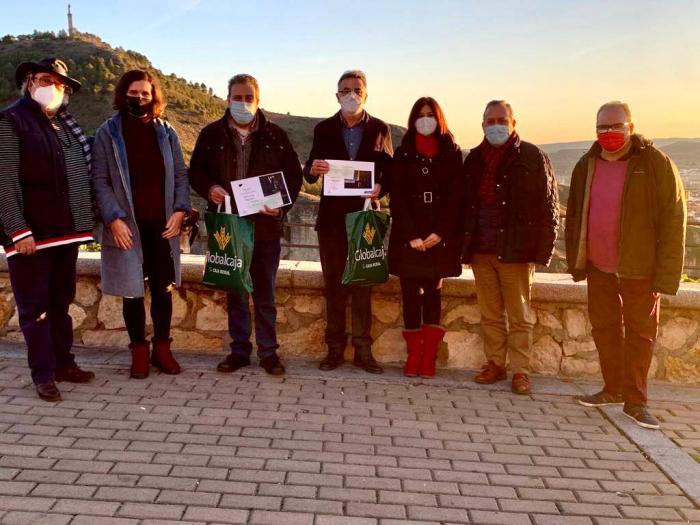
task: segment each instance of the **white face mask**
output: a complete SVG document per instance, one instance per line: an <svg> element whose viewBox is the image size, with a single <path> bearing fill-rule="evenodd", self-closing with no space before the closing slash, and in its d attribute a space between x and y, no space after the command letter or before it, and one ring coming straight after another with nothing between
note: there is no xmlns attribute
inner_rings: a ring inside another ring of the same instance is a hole
<svg viewBox="0 0 700 525"><path fill-rule="evenodd" d="M340 103L342 111L346 114L351 115L356 115L362 111L362 100L360 96L353 92L351 92L344 96L340 97Z"/></svg>
<svg viewBox="0 0 700 525"><path fill-rule="evenodd" d="M416 130L420 135L428 136L434 133L437 128L437 120L433 117L425 116L419 118L415 121Z"/></svg>
<svg viewBox="0 0 700 525"><path fill-rule="evenodd" d="M229 107L230 113L236 123L243 125L247 125L251 123L255 117L257 107L255 103L251 103L240 101L231 101Z"/></svg>
<svg viewBox="0 0 700 525"><path fill-rule="evenodd" d="M491 145L496 147L501 146L507 142L510 136L509 127L510 126L497 124L487 127L485 131L485 135L487 140Z"/></svg>
<svg viewBox="0 0 700 525"><path fill-rule="evenodd" d="M42 87L37 87L33 92L32 97L41 107L50 111L58 109L64 101L64 93L58 90L54 84L50 86Z"/></svg>

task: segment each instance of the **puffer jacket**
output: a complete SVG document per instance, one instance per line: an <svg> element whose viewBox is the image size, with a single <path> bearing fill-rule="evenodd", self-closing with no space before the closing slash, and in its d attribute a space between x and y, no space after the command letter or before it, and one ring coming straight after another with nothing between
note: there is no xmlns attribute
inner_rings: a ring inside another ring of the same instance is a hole
<svg viewBox="0 0 700 525"><path fill-rule="evenodd" d="M499 261L505 263L536 263L545 266L549 264L556 240L559 217L559 203L557 182L549 158L535 145L520 140L506 155L498 171L496 186L498 209L498 228L496 244L496 255ZM463 225L465 239L462 260L465 264L470 262L475 250L475 236L478 225L480 203L479 188L485 170L480 148L471 150L464 163L465 203Z"/></svg>

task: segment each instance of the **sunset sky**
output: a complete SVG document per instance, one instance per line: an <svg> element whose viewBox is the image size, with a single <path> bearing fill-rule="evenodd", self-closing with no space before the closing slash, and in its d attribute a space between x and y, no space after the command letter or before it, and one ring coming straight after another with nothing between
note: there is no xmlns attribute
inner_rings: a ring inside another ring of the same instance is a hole
<svg viewBox="0 0 700 525"><path fill-rule="evenodd" d="M260 79L262 106L272 111L311 116L328 116L339 109L334 97L338 75L348 68L362 68L368 76L368 112L390 122L404 125L411 106L417 97L430 94L441 103L460 146L470 147L481 140L480 116L487 100L504 97L513 104L522 138L538 143L593 139L596 109L604 101L620 98L630 103L638 131L652 137L700 137L700 0L630 1L502 0L498 2L443 0L363 1L344 2L312 1L152 0L145 2L72 1L76 28L99 35L105 42L144 53L158 69L209 85L223 97L228 77L244 71ZM1 0L0 35L65 28L67 1L34 0L30 3Z"/></svg>

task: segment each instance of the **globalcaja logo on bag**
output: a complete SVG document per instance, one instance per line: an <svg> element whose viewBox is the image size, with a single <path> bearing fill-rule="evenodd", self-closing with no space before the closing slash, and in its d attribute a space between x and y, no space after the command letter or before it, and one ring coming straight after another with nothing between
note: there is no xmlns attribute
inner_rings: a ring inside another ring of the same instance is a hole
<svg viewBox="0 0 700 525"><path fill-rule="evenodd" d="M365 223L362 235L362 237L367 244L369 248L360 249L359 247L354 253L354 258L356 262L364 261L367 263L362 265L365 269L376 267L381 265L386 255L384 246L374 247L372 244L375 238L376 233L376 229L368 223Z"/></svg>
<svg viewBox="0 0 700 525"><path fill-rule="evenodd" d="M231 240L231 236L226 230L225 226L221 226L219 231L214 233L214 237L218 245L220 250L223 251Z"/></svg>
<svg viewBox="0 0 700 525"><path fill-rule="evenodd" d="M232 238L231 234L228 233L225 226L221 226L219 230L213 234L213 236L222 254L208 252L206 256L208 262L214 265L226 266L235 270L241 269L243 266L243 261L237 256L231 257L226 253L224 251L229 244ZM229 271L215 268L210 269L215 273L221 273L229 275Z"/></svg>
<svg viewBox="0 0 700 525"><path fill-rule="evenodd" d="M371 246L375 233L376 233L376 229L370 226L369 224L365 224L364 232L363 233L363 237L369 246L370 244Z"/></svg>

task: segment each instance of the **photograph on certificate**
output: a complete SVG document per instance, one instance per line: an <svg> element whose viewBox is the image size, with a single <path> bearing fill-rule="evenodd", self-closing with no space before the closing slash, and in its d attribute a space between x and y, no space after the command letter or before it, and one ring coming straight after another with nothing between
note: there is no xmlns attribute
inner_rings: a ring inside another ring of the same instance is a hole
<svg viewBox="0 0 700 525"><path fill-rule="evenodd" d="M284 172L276 172L260 176L231 181L231 185L232 191L238 212L239 216L245 216L259 213L266 206L272 209L280 208L291 204L291 200L283 173Z"/></svg>
<svg viewBox="0 0 700 525"><path fill-rule="evenodd" d="M374 162L369 162L334 160L327 160L330 167L329 172L324 175L324 180L323 187L324 195L335 196L365 196L372 193L374 186Z"/></svg>

